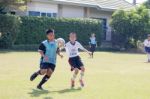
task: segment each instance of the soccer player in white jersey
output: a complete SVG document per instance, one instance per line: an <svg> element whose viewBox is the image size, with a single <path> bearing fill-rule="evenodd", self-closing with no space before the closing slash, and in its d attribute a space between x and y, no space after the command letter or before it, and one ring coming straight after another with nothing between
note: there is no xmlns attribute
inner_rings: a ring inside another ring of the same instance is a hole
<svg viewBox="0 0 150 99"><path fill-rule="evenodd" d="M77 40L76 42L77 36L76 38L76 33L72 33L74 32L70 33L69 37L70 41L67 43L66 44L65 48L67 53L69 57L69 63L71 66L71 71L74 71L73 76L71 79L71 87L73 88L75 85L75 80L77 76L77 75L79 72L79 70L81 70L80 74L80 78L79 80L81 87L84 87L83 77L84 75L85 69L83 64L79 55L79 51L78 50L80 49L86 52L90 55L91 55L91 52L90 52L83 47Z"/></svg>
<svg viewBox="0 0 150 99"><path fill-rule="evenodd" d="M150 62L150 35L149 33L148 37L144 42L145 51L146 51L148 58L148 62Z"/></svg>

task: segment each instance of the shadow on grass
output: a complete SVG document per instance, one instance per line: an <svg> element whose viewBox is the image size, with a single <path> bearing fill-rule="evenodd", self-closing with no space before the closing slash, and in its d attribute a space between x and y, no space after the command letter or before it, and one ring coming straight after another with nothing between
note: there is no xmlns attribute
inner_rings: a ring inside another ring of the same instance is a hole
<svg viewBox="0 0 150 99"><path fill-rule="evenodd" d="M78 89L72 88L66 88L68 89L64 89L56 91L50 91L50 93L57 93L62 94L72 92L76 92L81 91L81 88L76 88Z"/></svg>
<svg viewBox="0 0 150 99"><path fill-rule="evenodd" d="M27 93L32 97L40 97L42 95L46 95L52 93L65 94L63 93L76 92L81 91L81 88L76 88L78 89L72 88L68 88L64 89L56 91L40 90L36 89L32 89L32 92ZM51 97L46 97L43 99L54 99Z"/></svg>
<svg viewBox="0 0 150 99"><path fill-rule="evenodd" d="M32 92L27 93L31 95L31 97L38 97L42 95L50 93L48 90L44 90L32 89ZM49 99L53 99L51 98L46 98Z"/></svg>

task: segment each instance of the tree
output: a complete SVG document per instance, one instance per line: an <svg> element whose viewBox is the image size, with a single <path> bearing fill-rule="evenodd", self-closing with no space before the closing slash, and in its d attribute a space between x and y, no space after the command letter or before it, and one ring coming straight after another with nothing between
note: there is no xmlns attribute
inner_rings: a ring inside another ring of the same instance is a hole
<svg viewBox="0 0 150 99"><path fill-rule="evenodd" d="M29 0L0 0L0 13L3 14L7 13L8 8L12 6L20 7L21 6L25 6L26 5L28 1L31 1Z"/></svg>
<svg viewBox="0 0 150 99"><path fill-rule="evenodd" d="M145 37L145 35L147 35L150 31L149 27L150 25L150 20L149 13L148 9L145 8L145 6L141 6L134 9L133 9L127 12L127 11L120 10L115 12L112 17L112 19L111 24L114 31L113 36L115 39L114 38L114 43L120 46L121 47L129 48L132 47L137 47L137 43L138 41L142 41Z"/></svg>
<svg viewBox="0 0 150 99"><path fill-rule="evenodd" d="M148 0L143 4L147 7L146 8L150 9L150 0Z"/></svg>

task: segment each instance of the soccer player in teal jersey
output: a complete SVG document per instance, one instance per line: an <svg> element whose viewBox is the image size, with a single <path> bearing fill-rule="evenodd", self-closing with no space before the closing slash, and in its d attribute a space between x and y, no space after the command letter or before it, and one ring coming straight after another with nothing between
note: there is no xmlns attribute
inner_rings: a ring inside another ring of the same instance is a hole
<svg viewBox="0 0 150 99"><path fill-rule="evenodd" d="M56 65L56 60L57 54L62 58L63 56L61 55L59 50L57 40L56 42L55 37L54 30L50 29L46 31L47 38L48 39L44 41L40 44L39 49L40 50L38 50L41 56L40 69L40 70L36 72L31 75L30 80L32 81L39 75L44 75L43 79L41 81L37 86L37 88L42 90L43 89L42 86L45 82L46 83L51 76L55 69Z"/></svg>

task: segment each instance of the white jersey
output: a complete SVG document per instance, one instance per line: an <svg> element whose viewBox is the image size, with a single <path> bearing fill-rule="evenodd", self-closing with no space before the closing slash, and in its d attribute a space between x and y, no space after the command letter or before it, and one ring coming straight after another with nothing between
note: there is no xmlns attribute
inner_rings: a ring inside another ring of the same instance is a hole
<svg viewBox="0 0 150 99"><path fill-rule="evenodd" d="M150 47L150 42L147 38L144 42L144 46L146 47Z"/></svg>
<svg viewBox="0 0 150 99"><path fill-rule="evenodd" d="M79 49L84 50L85 49L79 42L75 41L75 44L71 44L71 42L66 43L66 44L65 48L67 53L69 57L70 58L75 57L79 55Z"/></svg>

